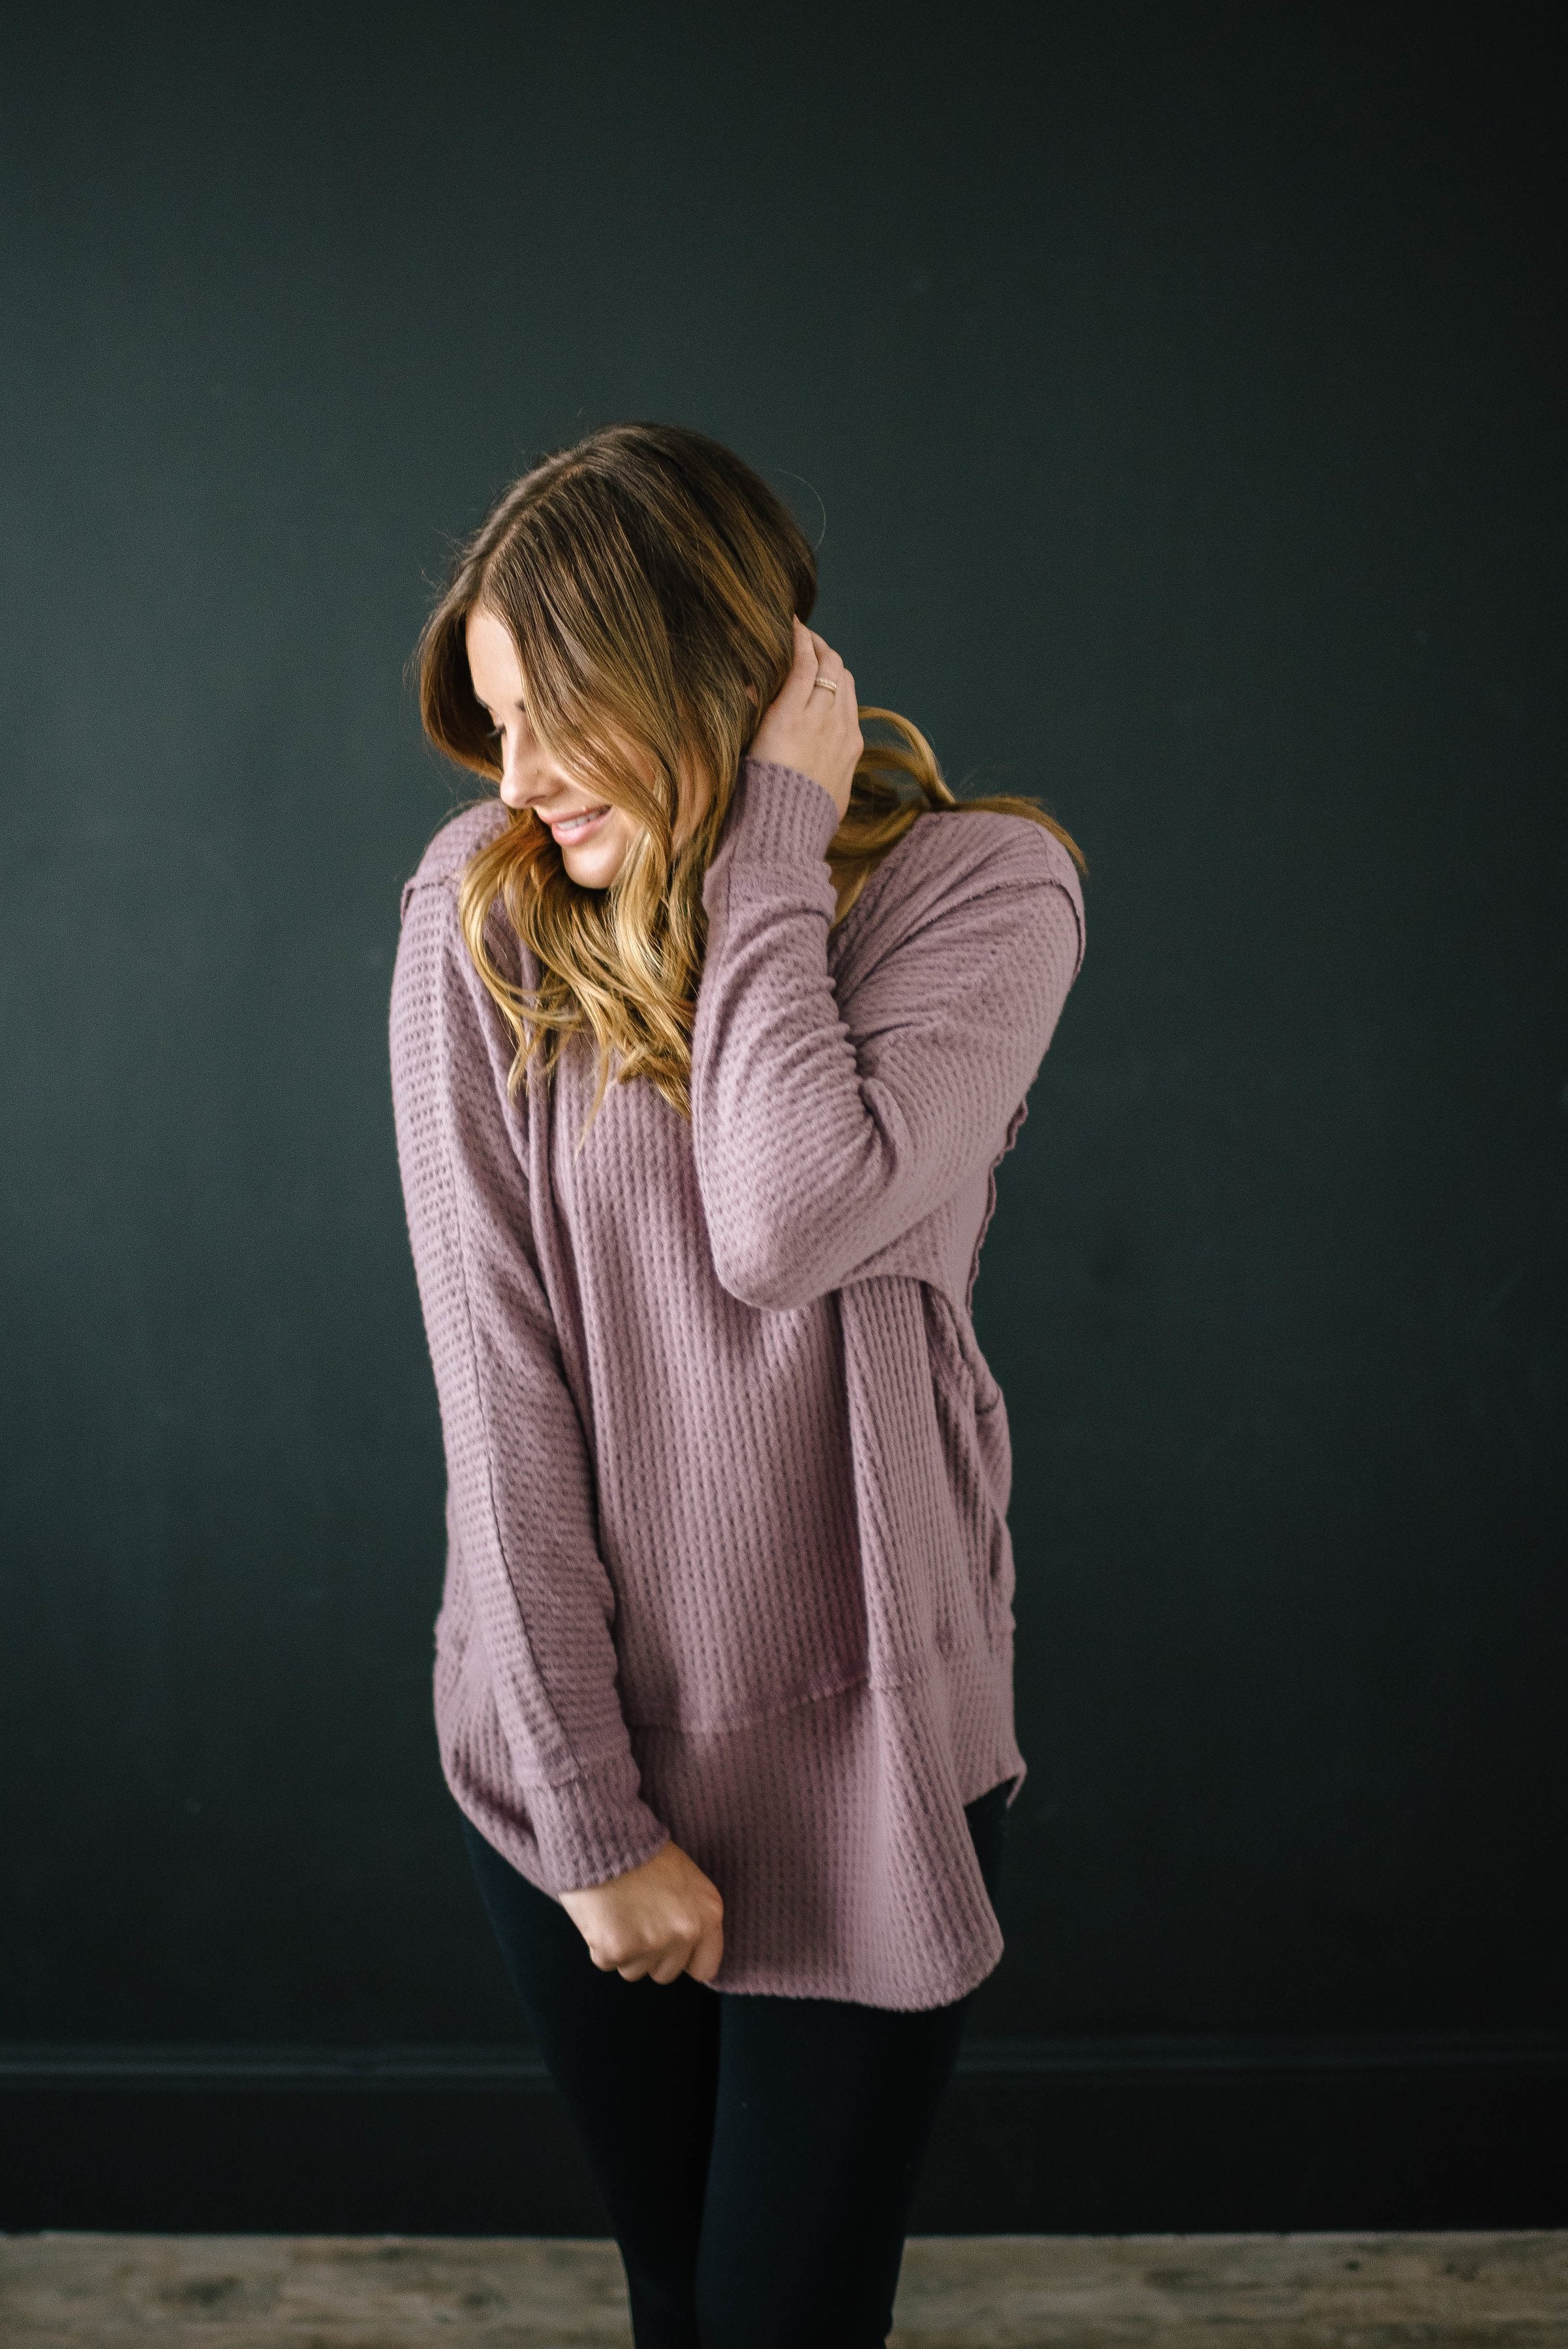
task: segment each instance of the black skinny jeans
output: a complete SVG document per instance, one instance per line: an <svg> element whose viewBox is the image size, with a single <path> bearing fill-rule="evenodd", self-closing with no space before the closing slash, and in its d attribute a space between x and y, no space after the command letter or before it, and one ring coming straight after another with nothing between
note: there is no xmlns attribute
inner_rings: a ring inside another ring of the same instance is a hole
<svg viewBox="0 0 1568 2349"><path fill-rule="evenodd" d="M465 1838L486 1909L543 2058L573 2116L627 2269L636 2349L880 2349L888 2334L913 2195L935 2115L950 2080L973 1993L940 2009L904 2012L834 2000L718 1992L684 1975L664 1985L598 1970L564 1908L516 1872L464 1819ZM1005 1781L966 1808L987 1892L996 1900L1007 1793Z"/></svg>

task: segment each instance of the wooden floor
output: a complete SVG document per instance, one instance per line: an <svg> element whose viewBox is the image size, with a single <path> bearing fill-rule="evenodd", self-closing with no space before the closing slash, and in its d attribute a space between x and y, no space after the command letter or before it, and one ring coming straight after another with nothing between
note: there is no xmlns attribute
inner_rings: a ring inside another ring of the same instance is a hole
<svg viewBox="0 0 1568 2349"><path fill-rule="evenodd" d="M1084 2238L913 2238L907 2250L893 2344L899 2349L1568 2349L1568 2233ZM626 2349L630 2340L619 2261L609 2243L548 2240L193 2238L58 2234L0 2239L0 2341L6 2349L410 2349L416 2344L482 2344L494 2349Z"/></svg>

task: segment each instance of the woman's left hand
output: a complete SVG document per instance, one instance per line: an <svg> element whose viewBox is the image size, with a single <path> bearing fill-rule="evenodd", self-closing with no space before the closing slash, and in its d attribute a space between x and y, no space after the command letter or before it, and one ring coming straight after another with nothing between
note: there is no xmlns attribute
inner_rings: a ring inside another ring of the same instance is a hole
<svg viewBox="0 0 1568 2349"><path fill-rule="evenodd" d="M829 792L842 819L847 808L854 771L864 747L852 675L825 640L794 617L794 662L783 688L764 713L748 749L748 757L787 766L811 778Z"/></svg>

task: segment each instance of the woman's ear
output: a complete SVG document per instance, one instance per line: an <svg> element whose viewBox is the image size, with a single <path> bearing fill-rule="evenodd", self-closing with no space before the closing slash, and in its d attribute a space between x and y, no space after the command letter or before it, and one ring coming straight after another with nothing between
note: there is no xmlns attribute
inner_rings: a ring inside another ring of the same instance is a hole
<svg viewBox="0 0 1568 2349"><path fill-rule="evenodd" d="M756 688L749 682L744 688L747 697L754 708L758 705L758 693Z"/></svg>

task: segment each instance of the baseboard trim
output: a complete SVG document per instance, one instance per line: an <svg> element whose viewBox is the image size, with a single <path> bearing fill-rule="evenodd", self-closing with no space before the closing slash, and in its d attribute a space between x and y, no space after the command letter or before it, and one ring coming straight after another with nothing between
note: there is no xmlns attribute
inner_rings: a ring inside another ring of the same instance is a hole
<svg viewBox="0 0 1568 2349"><path fill-rule="evenodd" d="M511 2045L322 2045L151 2043L140 2044L0 2044L0 2095L24 2088L34 2090L319 2091L531 2092L549 2085L541 2058L530 2049ZM1568 2074L1568 2033L1501 2033L1471 2032L1425 2034L1162 2035L974 2038L960 2052L960 2079L1251 2078L1314 2075L1481 2073L1538 2075Z"/></svg>
<svg viewBox="0 0 1568 2349"><path fill-rule="evenodd" d="M915 2216L916 2232L1078 2234L1561 2226L1568 2223L1568 2033L971 2039L966 2047L929 2154ZM42 2045L0 2046L0 2229L193 2232L597 2235L607 2224L564 2111L535 2052L527 2046Z"/></svg>

